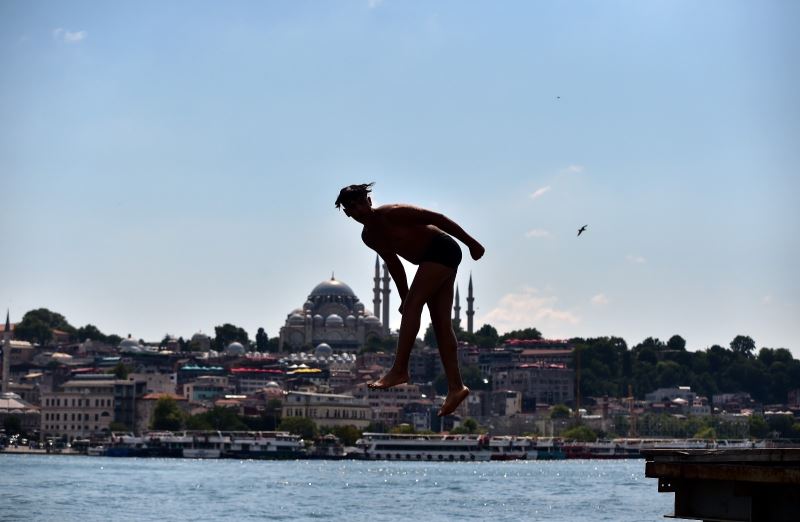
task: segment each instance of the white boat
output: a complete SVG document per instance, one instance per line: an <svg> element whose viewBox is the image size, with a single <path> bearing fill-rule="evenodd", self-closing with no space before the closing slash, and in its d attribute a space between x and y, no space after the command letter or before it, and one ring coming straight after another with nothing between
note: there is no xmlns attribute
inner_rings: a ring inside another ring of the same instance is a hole
<svg viewBox="0 0 800 522"><path fill-rule="evenodd" d="M529 437L503 436L491 436L489 440L489 448L491 452L491 460L534 460L538 458L538 453L535 448L533 440Z"/></svg>
<svg viewBox="0 0 800 522"><path fill-rule="evenodd" d="M305 456L305 445L303 439L298 435L294 435L287 432L269 431L271 432L226 432L230 439L229 444L225 449L225 457L234 458L273 459L282 459L301 458Z"/></svg>
<svg viewBox="0 0 800 522"><path fill-rule="evenodd" d="M439 434L400 434L372 433L366 432L356 443L361 458L372 460L441 461L487 461L491 459L492 453L489 447L487 436L472 434L445 435Z"/></svg>
<svg viewBox="0 0 800 522"><path fill-rule="evenodd" d="M87 448L87 455L90 456L104 456L106 452L106 448L104 446L101 445Z"/></svg>

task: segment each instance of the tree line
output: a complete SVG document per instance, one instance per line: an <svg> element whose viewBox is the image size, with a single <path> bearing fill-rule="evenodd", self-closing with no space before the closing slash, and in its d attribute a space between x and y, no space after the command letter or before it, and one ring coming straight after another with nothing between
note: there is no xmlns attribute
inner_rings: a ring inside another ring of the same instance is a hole
<svg viewBox="0 0 800 522"><path fill-rule="evenodd" d="M603 396L626 397L631 390L633 398L643 399L645 394L661 387L690 386L694 392L710 399L716 394L740 392L749 393L753 399L764 404L785 404L790 390L800 388L800 360L795 359L789 349L764 347L756 352L756 343L750 336L738 335L725 347L716 344L704 350L687 351L685 339L675 334L666 342L650 337L629 349L624 339L618 337L576 338L570 340L575 349L571 367L576 368L580 365L580 391L583 396Z"/></svg>

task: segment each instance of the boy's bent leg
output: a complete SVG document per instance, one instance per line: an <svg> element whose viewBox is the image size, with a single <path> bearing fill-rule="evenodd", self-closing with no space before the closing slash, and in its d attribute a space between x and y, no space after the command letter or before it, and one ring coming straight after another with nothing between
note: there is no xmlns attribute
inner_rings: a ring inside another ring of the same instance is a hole
<svg viewBox="0 0 800 522"><path fill-rule="evenodd" d="M469 394L469 390L463 383L458 365L457 342L450 317L450 311L453 300L453 289L456 275L454 272L437 292L428 300L428 304L442 362L448 382L448 393L444 403L438 414L440 416L450 415Z"/></svg>
<svg viewBox="0 0 800 522"><path fill-rule="evenodd" d="M447 282L452 270L442 265L434 263L422 263L416 273L403 306L403 312L394 364L387 374L377 381L368 385L372 388L384 389L408 382L409 378L408 370L410 354L420 328L420 318L422 309L429 297Z"/></svg>

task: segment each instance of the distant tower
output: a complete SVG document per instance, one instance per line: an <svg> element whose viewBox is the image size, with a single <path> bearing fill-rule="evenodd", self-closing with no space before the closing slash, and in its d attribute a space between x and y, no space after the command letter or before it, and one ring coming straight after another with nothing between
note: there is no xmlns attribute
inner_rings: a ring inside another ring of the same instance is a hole
<svg viewBox="0 0 800 522"><path fill-rule="evenodd" d="M460 326L460 309L461 311L459 294L458 285L456 285L455 299L454 310L454 322L456 326Z"/></svg>
<svg viewBox="0 0 800 522"><path fill-rule="evenodd" d="M474 314L473 301L474 303L472 277L470 273L468 289L467 305L467 313L466 311L468 326L467 330L471 335L473 332L473 318Z"/></svg>
<svg viewBox="0 0 800 522"><path fill-rule="evenodd" d="M381 317L380 310L381 298L380 291L380 273L379 256L376 255L373 294L374 292L373 305L373 315L380 319L380 315Z"/></svg>
<svg viewBox="0 0 800 522"><path fill-rule="evenodd" d="M390 305L389 301L390 287L389 285L391 280L385 262L383 265L383 287L382 291L383 297L383 325L385 334L390 334L390 327L389 323L390 311L389 307Z"/></svg>
<svg viewBox="0 0 800 522"><path fill-rule="evenodd" d="M2 393L6 393L9 392L10 362L11 355L10 340L11 330L9 313L7 310L7 315L3 337L3 345L2 382Z"/></svg>

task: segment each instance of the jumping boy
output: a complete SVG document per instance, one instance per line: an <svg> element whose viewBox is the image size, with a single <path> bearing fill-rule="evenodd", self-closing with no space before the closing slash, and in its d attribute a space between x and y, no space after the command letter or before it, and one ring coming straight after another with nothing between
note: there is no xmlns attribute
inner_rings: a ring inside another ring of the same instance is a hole
<svg viewBox="0 0 800 522"><path fill-rule="evenodd" d="M448 394L438 416L450 415L468 395L470 391L462 382L457 359L457 343L451 320L451 311L457 269L462 257L461 249L451 235L467 246L473 259L480 260L486 249L457 224L442 214L405 204L391 204L373 208L369 194L374 183L346 186L340 192L335 204L337 208L343 208L345 214L363 225L362 241L383 259L397 287L401 300L400 310L402 317L395 360L389 372L377 381L368 385L373 388L386 389L409 381L408 369L410 354L420 328L422 308L427 303L448 383ZM419 266L409 289L404 268L398 255Z"/></svg>

